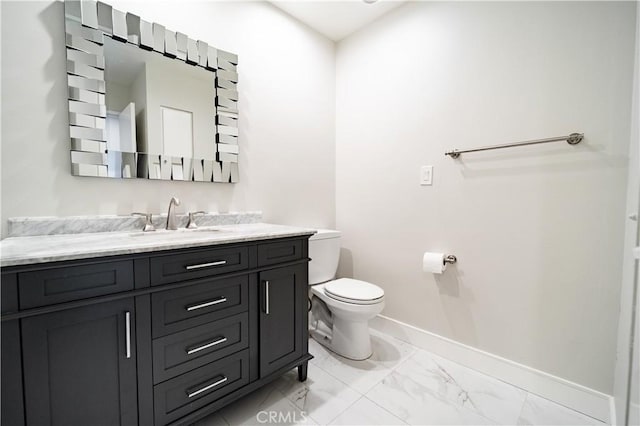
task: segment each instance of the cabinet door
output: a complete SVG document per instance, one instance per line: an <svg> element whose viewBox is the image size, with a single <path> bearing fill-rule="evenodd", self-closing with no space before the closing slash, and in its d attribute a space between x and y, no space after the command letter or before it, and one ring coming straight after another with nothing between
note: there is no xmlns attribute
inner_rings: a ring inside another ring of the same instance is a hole
<svg viewBox="0 0 640 426"><path fill-rule="evenodd" d="M24 425L23 390L22 372L20 347L20 331L19 320L2 321L0 335L1 339L0 346L1 351L0 360L0 374L1 380L0 397L0 425L6 425L19 426ZM16 274L6 274L1 275L0 297L1 313L6 314L18 311L18 299L17 278Z"/></svg>
<svg viewBox="0 0 640 426"><path fill-rule="evenodd" d="M307 264L303 264L260 272L261 300L260 327L260 377L264 377L298 359L305 354L304 336L307 325L307 293L308 289Z"/></svg>
<svg viewBox="0 0 640 426"><path fill-rule="evenodd" d="M25 406L27 425L137 425L137 393L134 312L134 298L121 300L22 319Z"/></svg>
<svg viewBox="0 0 640 426"><path fill-rule="evenodd" d="M18 320L2 322L1 329L1 363L0 361L1 370L2 384L0 393L1 397L1 411L0 424L5 425L19 426L24 425L23 394L22 385L20 346L20 336Z"/></svg>

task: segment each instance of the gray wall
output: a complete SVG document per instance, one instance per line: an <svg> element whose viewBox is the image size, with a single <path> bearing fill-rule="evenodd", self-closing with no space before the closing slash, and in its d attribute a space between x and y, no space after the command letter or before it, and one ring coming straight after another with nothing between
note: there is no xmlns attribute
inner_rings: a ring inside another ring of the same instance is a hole
<svg viewBox="0 0 640 426"><path fill-rule="evenodd" d="M334 162L335 122L335 67L334 44L264 2L191 2L188 8L179 2L108 2L116 8L136 13L142 17L239 55L240 93L240 183L234 185L136 180L132 181L74 177L70 175L69 137L67 116L63 13L63 2L19 2L1 1L2 108L2 183L2 233L6 236L6 218L17 216L108 214L127 214L133 211L165 212L171 195L184 201L179 211L207 210L216 211L243 210L263 210L265 222L324 227L335 226Z"/></svg>
<svg viewBox="0 0 640 426"><path fill-rule="evenodd" d="M337 45L336 221L344 235L340 274L378 283L387 292L384 315L606 393L611 394L621 276L636 13L634 2L496 2L423 2L404 5ZM585 132L586 140L575 148L563 143L470 154L456 161L442 155L447 150L563 135L576 131ZM458 255L459 264L440 277L421 272L423 251L445 251ZM434 186L419 186L420 165L434 165Z"/></svg>

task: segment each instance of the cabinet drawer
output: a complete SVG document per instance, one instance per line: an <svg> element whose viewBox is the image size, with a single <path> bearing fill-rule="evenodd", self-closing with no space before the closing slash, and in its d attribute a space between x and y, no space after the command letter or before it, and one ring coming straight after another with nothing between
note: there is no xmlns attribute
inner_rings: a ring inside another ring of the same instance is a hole
<svg viewBox="0 0 640 426"><path fill-rule="evenodd" d="M262 266L269 265L296 260L302 258L302 240L292 240L290 241L282 241L271 243L262 244L258 245L258 266Z"/></svg>
<svg viewBox="0 0 640 426"><path fill-rule="evenodd" d="M134 288L133 260L125 261L103 262L73 266L68 266L21 273L18 275L20 308L24 309L83 299L131 290Z"/></svg>
<svg viewBox="0 0 640 426"><path fill-rule="evenodd" d="M214 280L209 280L183 288L159 292L152 295L152 317L153 337L157 338L167 334L173 333L247 311L248 303L248 276L243 276Z"/></svg>
<svg viewBox="0 0 640 426"><path fill-rule="evenodd" d="M154 391L154 398L155 424L162 425L172 422L214 401L247 384L249 380L249 358L248 349L204 366L155 386Z"/></svg>
<svg viewBox="0 0 640 426"><path fill-rule="evenodd" d="M151 286L180 281L200 278L243 270L248 268L249 262L248 247L234 247L191 251L187 253L156 256L150 258L150 274Z"/></svg>
<svg viewBox="0 0 640 426"><path fill-rule="evenodd" d="M248 347L248 315L247 312L206 324L160 338L153 341L153 367L154 385L183 373L217 360Z"/></svg>

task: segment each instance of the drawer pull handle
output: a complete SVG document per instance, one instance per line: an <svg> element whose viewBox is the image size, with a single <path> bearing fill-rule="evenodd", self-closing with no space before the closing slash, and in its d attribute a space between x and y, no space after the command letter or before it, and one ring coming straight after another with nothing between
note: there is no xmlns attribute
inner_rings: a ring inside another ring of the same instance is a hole
<svg viewBox="0 0 640 426"><path fill-rule="evenodd" d="M125 321L126 343L126 357L127 359L131 358L131 315L129 311L128 311L126 312L125 313Z"/></svg>
<svg viewBox="0 0 640 426"><path fill-rule="evenodd" d="M192 354L211 347L225 342L227 341L227 337L223 337L216 340L197 347L189 349L187 349L187 354L190 355Z"/></svg>
<svg viewBox="0 0 640 426"><path fill-rule="evenodd" d="M191 398L199 394L219 385L226 382L228 380L227 377L223 376L223 378L211 384L204 387L193 392L189 392L187 389L187 392L188 398Z"/></svg>
<svg viewBox="0 0 640 426"><path fill-rule="evenodd" d="M185 267L187 270L191 270L205 268L215 266L219 266L227 264L226 260L220 260L222 261L217 261L206 263L201 264L189 265Z"/></svg>
<svg viewBox="0 0 640 426"><path fill-rule="evenodd" d="M221 298L211 301L199 304L187 306L186 309L187 311L191 311L203 308L221 303L223 303L227 301L226 297L221 297Z"/></svg>

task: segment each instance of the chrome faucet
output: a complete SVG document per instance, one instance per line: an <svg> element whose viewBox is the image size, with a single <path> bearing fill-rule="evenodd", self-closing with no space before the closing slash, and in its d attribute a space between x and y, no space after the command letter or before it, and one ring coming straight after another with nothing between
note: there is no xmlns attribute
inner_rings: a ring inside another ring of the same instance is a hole
<svg viewBox="0 0 640 426"><path fill-rule="evenodd" d="M167 217L166 228L168 230L176 230L178 229L174 206L179 206L180 202L178 198L172 197L169 205Z"/></svg>

